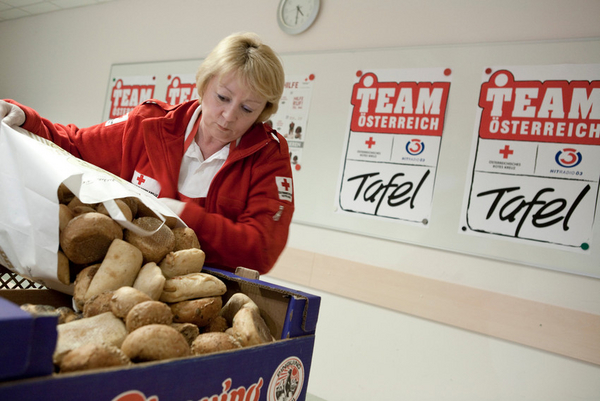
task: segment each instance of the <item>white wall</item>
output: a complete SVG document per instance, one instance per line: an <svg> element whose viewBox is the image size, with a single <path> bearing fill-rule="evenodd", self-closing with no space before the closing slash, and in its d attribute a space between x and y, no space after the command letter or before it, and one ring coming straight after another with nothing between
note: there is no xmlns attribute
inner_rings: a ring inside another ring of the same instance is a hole
<svg viewBox="0 0 600 401"><path fill-rule="evenodd" d="M475 0L450 1L394 0L322 0L322 12L312 30L293 38L279 31L275 18L277 0L170 0L120 0L94 6L0 22L0 98L13 98L37 109L42 115L55 121L85 126L100 122L111 64L118 63L203 58L221 38L234 31L250 30L258 33L280 53L326 50L516 41L549 40L600 37L600 1L517 0L499 1ZM323 297L309 392L327 400L553 400L600 400L600 367L319 292L303 288ZM552 304L600 315L600 280L408 245L293 224L289 243L292 247ZM402 255L403 264L396 263L397 255Z"/></svg>

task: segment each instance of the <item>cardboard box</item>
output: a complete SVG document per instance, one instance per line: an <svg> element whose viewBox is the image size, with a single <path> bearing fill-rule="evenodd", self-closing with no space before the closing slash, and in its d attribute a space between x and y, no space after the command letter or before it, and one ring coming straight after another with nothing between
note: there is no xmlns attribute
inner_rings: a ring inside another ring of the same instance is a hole
<svg viewBox="0 0 600 401"><path fill-rule="evenodd" d="M34 317L29 313L22 310L16 305L0 297L0 381L19 378L51 374L53 372L52 357L57 336L56 329L58 318L54 316L44 316Z"/></svg>
<svg viewBox="0 0 600 401"><path fill-rule="evenodd" d="M48 348L54 348L55 341L51 332L56 332L56 320L52 325L53 331L46 327L43 335L48 337L34 341L31 335L21 342L20 347L27 342L31 351L42 342L46 352L38 355L43 369L24 375L46 375L7 381L0 376L0 400L26 400L153 401L254 401L305 400L315 338L315 333L320 303L319 297L278 286L255 279L247 279L235 274L205 267L204 271L215 275L227 283L228 291L223 297L225 302L234 292L244 292L254 300L260 308L264 318L277 340L273 343L203 356L197 356L166 361L142 363L128 368L113 368L66 374L51 374L48 370L48 363L52 363L51 353L47 354ZM37 320L15 310L16 305L3 301L0 305L0 318L2 343L15 342L20 333L32 333L31 323ZM20 304L27 300L22 291L44 291L40 290L22 290L17 292ZM4 365L6 361L4 352L0 364ZM15 375L24 376L20 371L14 370ZM0 290L0 297L9 293Z"/></svg>

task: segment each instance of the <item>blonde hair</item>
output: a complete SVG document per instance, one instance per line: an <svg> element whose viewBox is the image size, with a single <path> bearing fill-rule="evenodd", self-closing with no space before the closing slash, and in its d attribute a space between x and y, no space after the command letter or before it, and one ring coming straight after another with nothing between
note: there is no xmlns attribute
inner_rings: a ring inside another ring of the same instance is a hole
<svg viewBox="0 0 600 401"><path fill-rule="evenodd" d="M196 74L196 83L198 94L201 100L208 84L213 77L220 78L231 72L236 73L249 87L255 93L267 101L265 108L259 116L257 121L263 122L276 112L283 92L285 76L282 64L277 54L254 33L237 33L224 38L211 52L201 64Z"/></svg>

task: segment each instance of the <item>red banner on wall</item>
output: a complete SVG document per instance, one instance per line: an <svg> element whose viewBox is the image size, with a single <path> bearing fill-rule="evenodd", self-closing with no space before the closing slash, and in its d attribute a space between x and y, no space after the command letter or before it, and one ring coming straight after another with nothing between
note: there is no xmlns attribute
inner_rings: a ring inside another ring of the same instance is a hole
<svg viewBox="0 0 600 401"><path fill-rule="evenodd" d="M480 138L526 141L583 144L596 145L600 144L600 81L576 81L560 80L540 81L530 80L516 81L512 72L505 70L499 70L492 75L488 81L482 84L479 102L482 112L479 134Z"/></svg>
<svg viewBox="0 0 600 401"><path fill-rule="evenodd" d="M113 119L123 116L131 111L135 107L145 101L154 97L155 84L154 82L155 78L151 76L141 76L139 77L129 77L116 79L113 87L111 91L111 100L108 119Z"/></svg>
<svg viewBox="0 0 600 401"><path fill-rule="evenodd" d="M368 73L361 77L360 81L354 85L351 102L353 110L350 130L357 132L390 133L441 136L443 131L445 113L450 86L450 82L379 82L376 74Z"/></svg>

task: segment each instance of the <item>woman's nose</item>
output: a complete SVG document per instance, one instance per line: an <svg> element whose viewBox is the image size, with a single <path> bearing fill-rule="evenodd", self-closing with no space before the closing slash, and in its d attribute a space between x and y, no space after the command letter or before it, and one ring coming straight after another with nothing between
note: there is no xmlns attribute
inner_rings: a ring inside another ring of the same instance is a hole
<svg viewBox="0 0 600 401"><path fill-rule="evenodd" d="M234 106L232 105L228 105L224 107L223 112L223 117L228 121L234 121L236 117L236 111Z"/></svg>

